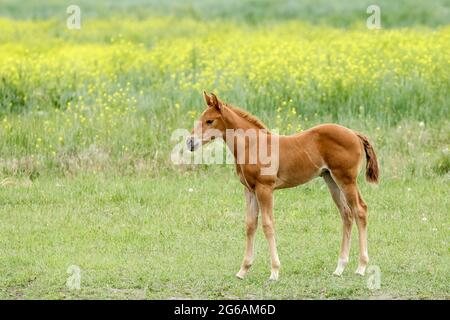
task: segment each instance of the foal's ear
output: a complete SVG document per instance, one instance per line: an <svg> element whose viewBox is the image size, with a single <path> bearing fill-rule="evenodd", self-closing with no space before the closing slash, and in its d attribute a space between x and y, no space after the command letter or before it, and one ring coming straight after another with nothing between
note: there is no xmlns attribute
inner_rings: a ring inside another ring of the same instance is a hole
<svg viewBox="0 0 450 320"><path fill-rule="evenodd" d="M210 93L211 97L212 104L210 105L215 108L219 111L221 111L221 104L217 97L214 93Z"/></svg>
<svg viewBox="0 0 450 320"><path fill-rule="evenodd" d="M205 101L208 106L211 106L212 105L212 101L210 96L208 96L208 95L204 90L203 92L203 96Z"/></svg>

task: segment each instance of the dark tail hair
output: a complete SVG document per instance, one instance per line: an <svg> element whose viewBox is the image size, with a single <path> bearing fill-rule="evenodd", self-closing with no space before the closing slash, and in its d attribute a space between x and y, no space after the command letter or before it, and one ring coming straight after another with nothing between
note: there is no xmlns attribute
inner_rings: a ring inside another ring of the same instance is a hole
<svg viewBox="0 0 450 320"><path fill-rule="evenodd" d="M367 137L361 134L356 132L357 135L363 144L366 156L366 180L371 183L378 183L379 181L379 168L376 154L374 150Z"/></svg>

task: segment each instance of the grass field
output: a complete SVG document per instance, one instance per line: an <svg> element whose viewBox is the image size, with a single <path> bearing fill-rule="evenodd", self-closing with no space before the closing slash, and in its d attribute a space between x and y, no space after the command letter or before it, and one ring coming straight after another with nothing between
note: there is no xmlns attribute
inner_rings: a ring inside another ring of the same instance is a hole
<svg viewBox="0 0 450 320"><path fill-rule="evenodd" d="M341 299L450 298L449 223L450 133L449 112L450 90L450 6L448 1L379 1L382 14L382 30L371 31L365 28L367 1L207 1L79 1L83 18L80 31L66 29L66 5L54 0L40 2L0 0L0 299L156 298ZM276 193L275 208L278 247L282 266L279 282L269 284L269 255L263 233L258 231L256 261L245 281L235 279L244 251L244 196L232 165L177 166L169 158L176 143L170 137L177 128L190 129L203 109L202 90L213 91L226 101L251 111L272 128L287 135L324 122L336 122L367 134L374 145L381 165L381 185L373 187L361 179L360 186L369 208L369 243L370 265L381 270L381 288L372 291L368 285L372 274L361 277L352 274L357 265L357 241L353 241L349 267L341 278L333 277L341 236L341 220L323 181ZM81 269L80 290L69 290L70 266Z"/></svg>
<svg viewBox="0 0 450 320"><path fill-rule="evenodd" d="M370 206L370 243L371 265L379 266L381 273L381 289L371 291L367 286L368 275L361 277L354 274L357 264L357 244L355 240L348 269L341 278L332 276L340 243L341 221L324 183L319 180L309 185L276 193L277 236L282 269L278 283L268 283L269 259L267 245L262 233L258 232L255 265L243 282L233 276L240 266L244 245L244 204L240 182L229 178L233 172L227 169L214 169L201 173L172 174L157 178L104 178L81 176L74 179L40 179L32 184L19 179L2 191L1 236L2 253L0 262L3 268L0 285L2 298L248 298L376 298L448 298L449 259L448 254L448 179L391 179L378 188L363 186L363 192ZM81 267L81 290L71 290L66 287L67 269L71 264Z"/></svg>

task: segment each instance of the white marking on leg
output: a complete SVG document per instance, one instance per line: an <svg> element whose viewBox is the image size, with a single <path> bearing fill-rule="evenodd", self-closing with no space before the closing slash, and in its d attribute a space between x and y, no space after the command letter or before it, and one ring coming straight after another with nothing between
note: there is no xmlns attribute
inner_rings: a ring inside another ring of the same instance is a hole
<svg viewBox="0 0 450 320"><path fill-rule="evenodd" d="M278 270L274 270L272 269L270 278L268 279L272 281L277 281L279 276L279 272Z"/></svg>
<svg viewBox="0 0 450 320"><path fill-rule="evenodd" d="M347 265L348 261L347 259L343 259L339 258L338 261L337 267L333 274L337 276L341 276L344 270L346 265Z"/></svg>

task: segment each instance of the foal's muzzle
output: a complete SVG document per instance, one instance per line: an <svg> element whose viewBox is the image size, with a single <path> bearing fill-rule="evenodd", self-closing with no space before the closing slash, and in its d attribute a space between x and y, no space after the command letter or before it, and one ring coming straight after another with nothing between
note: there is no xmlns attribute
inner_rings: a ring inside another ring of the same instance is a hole
<svg viewBox="0 0 450 320"><path fill-rule="evenodd" d="M192 151L191 152L196 150L200 145L200 140L194 137L188 137L186 141L186 143L188 150Z"/></svg>

